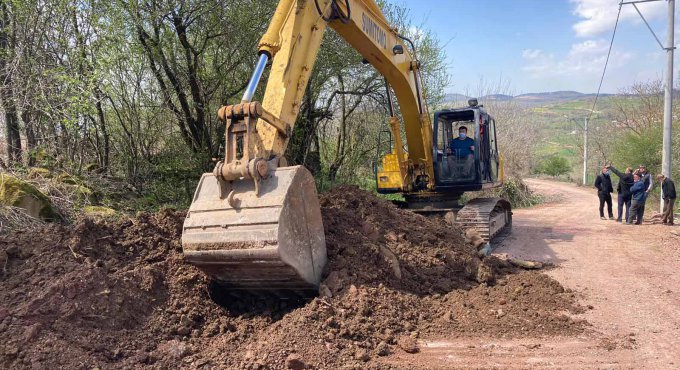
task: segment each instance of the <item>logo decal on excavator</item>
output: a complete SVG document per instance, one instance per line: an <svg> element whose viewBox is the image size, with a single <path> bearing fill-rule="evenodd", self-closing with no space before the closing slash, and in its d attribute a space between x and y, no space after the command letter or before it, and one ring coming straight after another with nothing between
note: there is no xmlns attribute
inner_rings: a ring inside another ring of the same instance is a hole
<svg viewBox="0 0 680 370"><path fill-rule="evenodd" d="M385 31L378 25L369 16L362 12L362 28L364 32L378 44L382 46L385 50L387 47L387 36Z"/></svg>

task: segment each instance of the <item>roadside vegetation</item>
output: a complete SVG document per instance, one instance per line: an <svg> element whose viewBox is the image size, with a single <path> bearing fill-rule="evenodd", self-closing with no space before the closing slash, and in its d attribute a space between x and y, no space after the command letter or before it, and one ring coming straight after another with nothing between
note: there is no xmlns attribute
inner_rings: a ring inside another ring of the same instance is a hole
<svg viewBox="0 0 680 370"><path fill-rule="evenodd" d="M237 0L226 4L203 0L176 3L165 1L150 3L53 0L46 3L24 0L5 2L0 7L0 110L3 116L0 170L49 196L60 218L68 220L87 209L98 213L152 211L164 207L187 208L201 173L213 170L215 158L222 156L224 128L215 115L220 106L239 101L257 57L257 44L267 26L277 2ZM374 169L381 155L390 148L378 145L380 132L387 129L387 103L383 78L332 30L327 31L304 98L287 153L288 163L305 165L314 174L320 192L343 182L374 190ZM444 92L452 82L442 44L425 25L415 24L407 9L397 3L381 2L384 12L398 31L415 41L418 58L423 64L424 90L431 112L446 104ZM499 140L505 160L506 175L521 177L530 173L534 142L522 140L522 133L532 123L524 118L524 109L510 102L488 102L487 106L503 128ZM6 220L16 219L16 203L6 199L0 209ZM486 86L476 93L480 97L500 86ZM262 97L264 82L257 91L255 99Z"/></svg>
<svg viewBox="0 0 680 370"><path fill-rule="evenodd" d="M550 159L539 163L533 172L545 173L546 165L555 163L557 157L567 159L570 169L559 177L579 184L583 183L583 150L584 118L589 116L589 156L587 172L587 185L591 186L603 165L611 163L618 168L623 169L628 166L635 168L644 163L652 174L661 173L663 109L664 91L660 80L635 83L614 95L601 97L592 115L590 113L593 103L592 97L575 101L559 102L532 108L530 112L542 142L536 148L536 157ZM680 133L676 129L673 134L673 174L677 177L680 172ZM674 118L680 114L680 98L676 92L674 100ZM647 203L655 209L658 205L658 194L659 190L655 188L652 196L657 198Z"/></svg>
<svg viewBox="0 0 680 370"><path fill-rule="evenodd" d="M257 58L257 44L274 11L277 1L235 1L227 3L199 0L177 3L168 1L150 3L55 0L44 3L27 0L3 2L0 8L0 98L3 117L0 171L49 196L66 220L88 207L104 207L124 213L168 207L187 208L201 173L213 170L214 159L222 156L224 128L216 113L220 106L239 101ZM288 163L306 165L313 173L321 191L340 183L352 183L367 189L373 187L373 167L377 159L378 133L386 128L387 107L383 78L333 31L328 29L303 100L287 154ZM405 7L383 1L383 10L400 32L415 41L419 59L423 62L424 87L429 105L434 106L441 102L448 82L443 44L426 28L414 23ZM14 201L6 200L1 210L6 220L16 219ZM261 84L255 98L261 99L265 84Z"/></svg>

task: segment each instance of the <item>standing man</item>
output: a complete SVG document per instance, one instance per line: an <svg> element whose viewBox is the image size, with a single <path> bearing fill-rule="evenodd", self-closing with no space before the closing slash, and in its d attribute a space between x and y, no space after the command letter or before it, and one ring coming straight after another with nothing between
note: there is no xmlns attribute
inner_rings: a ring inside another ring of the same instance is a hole
<svg viewBox="0 0 680 370"><path fill-rule="evenodd" d="M607 167L617 175L620 179L617 186L618 213L617 222L622 222L623 210L625 204L625 220L627 221L629 217L632 198L632 194L630 190L631 187L634 183L634 181L631 167L627 167L624 174L622 173L612 166Z"/></svg>
<svg viewBox="0 0 680 370"><path fill-rule="evenodd" d="M641 223L645 213L646 201L649 195L649 193L653 187L653 180L650 173L647 170L645 165L639 165L639 172L641 177L641 181L644 183L644 187L645 191L640 212L641 212L639 222Z"/></svg>
<svg viewBox="0 0 680 370"><path fill-rule="evenodd" d="M596 181L595 179L594 187L598 189L598 196L600 201L599 206L600 218L605 221L604 212L604 207L605 201L607 205L608 215L610 220L614 220L612 208L612 201L611 194L613 191L610 175L610 170L609 172L607 165L601 170L601 174L597 176Z"/></svg>
<svg viewBox="0 0 680 370"><path fill-rule="evenodd" d="M631 188L632 198L632 203L630 212L629 217L626 222L627 226L633 224L633 219L637 219L635 223L636 225L640 225L642 222L642 212L641 208L644 208L645 187L644 183L641 179L639 172L634 174L634 184Z"/></svg>
<svg viewBox="0 0 680 370"><path fill-rule="evenodd" d="M674 225L674 216L673 211L674 205L676 198L676 191L675 186L672 180L666 177L662 174L657 176L657 179L661 184L664 202L664 207L662 215L662 223L670 226Z"/></svg>

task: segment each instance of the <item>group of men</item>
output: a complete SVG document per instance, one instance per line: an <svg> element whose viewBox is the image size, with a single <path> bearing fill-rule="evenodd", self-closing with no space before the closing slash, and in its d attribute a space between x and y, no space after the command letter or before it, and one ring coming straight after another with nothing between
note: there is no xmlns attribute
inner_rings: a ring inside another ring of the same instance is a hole
<svg viewBox="0 0 680 370"><path fill-rule="evenodd" d="M594 185L598 190L600 219L605 220L604 205L606 204L610 221L614 220L611 194L614 190L612 184L611 173L615 174L620 178L617 186L618 200L618 213L617 222L623 222L624 210L625 205L625 223L629 225L633 224L640 225L643 219L646 201L654 184L652 177L644 165L640 165L638 169L634 170L629 166L623 173L612 166L604 166L597 178ZM674 225L674 217L673 212L675 200L677 195L673 181L660 173L656 178L661 186L664 205L662 216L662 223L668 225Z"/></svg>

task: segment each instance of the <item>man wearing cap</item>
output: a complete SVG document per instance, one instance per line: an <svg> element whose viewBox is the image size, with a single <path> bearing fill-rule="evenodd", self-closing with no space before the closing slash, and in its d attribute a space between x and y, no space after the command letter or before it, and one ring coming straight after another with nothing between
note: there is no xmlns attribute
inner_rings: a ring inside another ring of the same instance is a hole
<svg viewBox="0 0 680 370"><path fill-rule="evenodd" d="M675 186L672 180L666 177L662 174L657 175L657 179L661 185L662 189L662 195L664 202L664 207L662 215L662 223L670 226L674 225L674 216L673 211L674 205L676 198L676 191Z"/></svg>

